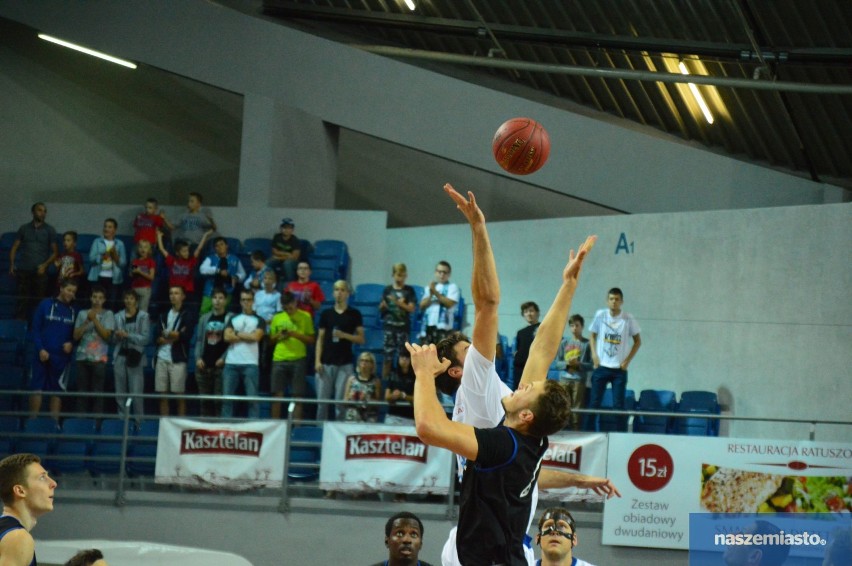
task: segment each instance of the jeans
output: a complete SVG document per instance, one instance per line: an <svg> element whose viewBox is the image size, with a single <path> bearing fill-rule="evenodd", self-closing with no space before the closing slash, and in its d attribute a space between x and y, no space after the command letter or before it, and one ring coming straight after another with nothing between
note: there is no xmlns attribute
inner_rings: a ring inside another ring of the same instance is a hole
<svg viewBox="0 0 852 566"><path fill-rule="evenodd" d="M77 390L82 393L90 393L103 394L105 389L106 362L77 361ZM83 414L90 414L89 408L91 405L91 413L96 414L101 414L104 410L104 397L84 396L79 396L76 402L77 412Z"/></svg>
<svg viewBox="0 0 852 566"><path fill-rule="evenodd" d="M259 369L257 365L245 364L225 364L222 375L223 391L224 396L231 396L235 394L237 388L238 380L242 378L245 390L246 396L255 398L258 394L259 374ZM233 416L233 401L225 400L222 403L221 417L229 418ZM249 402L248 418L253 419L259 419L259 402Z"/></svg>
<svg viewBox="0 0 852 566"><path fill-rule="evenodd" d="M600 366L592 372L588 409L600 409L608 382L612 384L613 410L624 410L627 378L627 371L619 368L611 368ZM598 414L585 414L583 429L590 431L597 431ZM627 432L627 416L617 416L617 431Z"/></svg>
<svg viewBox="0 0 852 566"><path fill-rule="evenodd" d="M143 414L143 399L135 397L144 393L144 359L140 361L139 365L135 367L128 367L126 361L126 357L122 355L116 355L114 359L114 371L116 399L118 407L118 411L120 415L124 416L126 408L127 394L129 392L132 398L132 412L137 422L141 422Z"/></svg>
<svg viewBox="0 0 852 566"><path fill-rule="evenodd" d="M203 369L196 369L195 376L198 392L201 395L214 395L221 396L223 392L223 367L206 367ZM204 417L213 417L220 413L220 402L211 400L202 400L200 403L200 414ZM237 388L235 383L234 388Z"/></svg>
<svg viewBox="0 0 852 566"><path fill-rule="evenodd" d="M317 397L318 400L327 400L331 399L342 400L345 392L346 379L355 373L353 364L339 365L331 365L323 364L321 372L317 373L316 377ZM319 404L317 410L317 420L321 421L328 420L328 404ZM342 418L344 410L342 406L338 406L336 410L337 415Z"/></svg>

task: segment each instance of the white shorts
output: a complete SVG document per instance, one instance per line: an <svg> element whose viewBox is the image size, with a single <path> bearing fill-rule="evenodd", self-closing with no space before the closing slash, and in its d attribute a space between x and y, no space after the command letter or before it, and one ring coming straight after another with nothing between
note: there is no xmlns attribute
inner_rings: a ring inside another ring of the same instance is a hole
<svg viewBox="0 0 852 566"><path fill-rule="evenodd" d="M456 542L456 537L457 527L453 527L450 532L443 548L441 556L442 566L462 566L457 555ZM533 548L525 545L524 548L526 558L529 566L535 566L536 560Z"/></svg>

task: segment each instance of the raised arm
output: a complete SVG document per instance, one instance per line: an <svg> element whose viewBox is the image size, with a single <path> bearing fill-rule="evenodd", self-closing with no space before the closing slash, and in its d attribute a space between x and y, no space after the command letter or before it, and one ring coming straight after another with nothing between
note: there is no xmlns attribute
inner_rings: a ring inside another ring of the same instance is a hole
<svg viewBox="0 0 852 566"><path fill-rule="evenodd" d="M434 381L436 376L446 371L450 364L449 360L438 360L436 347L432 344L424 346L406 343L406 347L410 353L415 374L414 404L415 427L419 438L426 444L447 449L470 460L476 460L478 453L478 445L473 426L449 420L438 400Z"/></svg>
<svg viewBox="0 0 852 566"><path fill-rule="evenodd" d="M486 359L493 361L496 351L498 324L498 310L500 298L500 287L493 253L483 214L476 202L474 194L468 190L467 199L459 193L448 183L444 187L445 192L451 197L470 224L472 239L473 256L471 290L475 309L472 344Z"/></svg>
<svg viewBox="0 0 852 566"><path fill-rule="evenodd" d="M546 379L547 371L555 357L561 343L582 264L588 252L596 241L596 236L589 236L576 254L572 248L569 255L569 261L564 270L562 283L552 304L538 330L531 346L528 359L519 385L525 385L529 383Z"/></svg>

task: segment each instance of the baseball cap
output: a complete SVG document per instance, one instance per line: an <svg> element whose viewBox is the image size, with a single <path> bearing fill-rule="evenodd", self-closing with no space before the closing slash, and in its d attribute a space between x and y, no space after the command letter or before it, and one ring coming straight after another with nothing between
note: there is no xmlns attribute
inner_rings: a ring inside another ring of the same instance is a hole
<svg viewBox="0 0 852 566"><path fill-rule="evenodd" d="M288 217L286 217L281 220L280 227L289 226L295 227L295 225L293 219Z"/></svg>

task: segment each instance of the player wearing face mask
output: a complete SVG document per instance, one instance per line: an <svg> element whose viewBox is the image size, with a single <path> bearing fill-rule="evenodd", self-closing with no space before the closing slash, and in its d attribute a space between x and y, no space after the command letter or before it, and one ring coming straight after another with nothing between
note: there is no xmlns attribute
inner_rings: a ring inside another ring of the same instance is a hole
<svg viewBox="0 0 852 566"><path fill-rule="evenodd" d="M539 532L536 536L536 543L541 547L541 559L536 562L536 566L592 566L591 564L573 556L573 551L578 543L574 520L569 511L560 507L553 507L545 510L538 522Z"/></svg>

